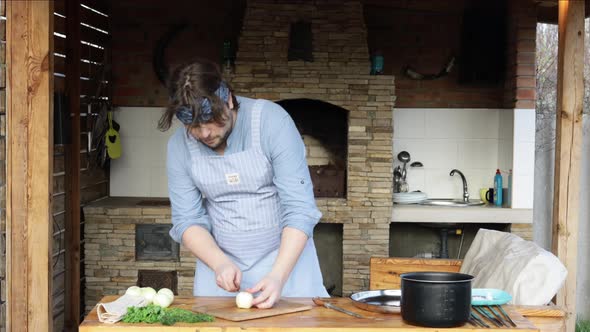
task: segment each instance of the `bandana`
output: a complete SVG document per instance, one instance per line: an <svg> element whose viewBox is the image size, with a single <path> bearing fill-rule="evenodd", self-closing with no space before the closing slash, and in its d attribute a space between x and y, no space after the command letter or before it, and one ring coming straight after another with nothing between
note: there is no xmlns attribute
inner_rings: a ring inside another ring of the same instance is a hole
<svg viewBox="0 0 590 332"><path fill-rule="evenodd" d="M200 106L200 110L198 114L196 114L197 122L201 123L205 123L211 120L213 116L210 99L202 96ZM178 107L176 112L176 116L183 124L188 125L193 124L193 114L196 113L189 105L183 105ZM225 83L221 81L219 88L215 91L215 95L219 97L223 102L227 103L229 98L229 89Z"/></svg>

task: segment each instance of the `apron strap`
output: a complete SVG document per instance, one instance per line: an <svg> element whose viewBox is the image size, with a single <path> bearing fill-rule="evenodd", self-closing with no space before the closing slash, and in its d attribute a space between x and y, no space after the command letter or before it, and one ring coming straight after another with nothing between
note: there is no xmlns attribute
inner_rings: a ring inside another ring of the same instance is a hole
<svg viewBox="0 0 590 332"><path fill-rule="evenodd" d="M252 118L251 122L252 128L252 147L257 149L261 149L260 138L260 129L261 125L260 122L261 116L261 112L264 104L264 100L258 99L255 103L253 107Z"/></svg>

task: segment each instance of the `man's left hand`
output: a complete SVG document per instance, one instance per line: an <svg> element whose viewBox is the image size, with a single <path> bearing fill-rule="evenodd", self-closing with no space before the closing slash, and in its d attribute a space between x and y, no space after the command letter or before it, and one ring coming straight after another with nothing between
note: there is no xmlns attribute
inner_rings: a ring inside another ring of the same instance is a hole
<svg viewBox="0 0 590 332"><path fill-rule="evenodd" d="M254 298L252 305L258 308L263 309L271 308L280 298L283 286L283 282L278 278L269 274L265 277L253 287L247 290L248 292L253 293L260 292L257 297Z"/></svg>

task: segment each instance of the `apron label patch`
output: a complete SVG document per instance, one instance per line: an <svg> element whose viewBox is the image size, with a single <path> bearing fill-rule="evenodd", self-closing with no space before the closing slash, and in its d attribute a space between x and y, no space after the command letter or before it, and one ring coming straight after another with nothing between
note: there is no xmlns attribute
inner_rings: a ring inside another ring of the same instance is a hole
<svg viewBox="0 0 590 332"><path fill-rule="evenodd" d="M238 173L229 173L225 174L227 184L232 185L236 185L240 183L240 178Z"/></svg>

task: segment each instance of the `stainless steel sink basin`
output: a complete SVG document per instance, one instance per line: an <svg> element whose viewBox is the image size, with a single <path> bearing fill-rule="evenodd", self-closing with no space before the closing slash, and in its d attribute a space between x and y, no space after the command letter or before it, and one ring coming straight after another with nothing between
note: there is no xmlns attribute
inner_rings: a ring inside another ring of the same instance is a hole
<svg viewBox="0 0 590 332"><path fill-rule="evenodd" d="M468 202L464 202L463 200L459 199L436 198L435 198L431 199L427 199L419 204L426 205L438 206L459 207L480 206L484 204L484 202L480 200L471 200Z"/></svg>

